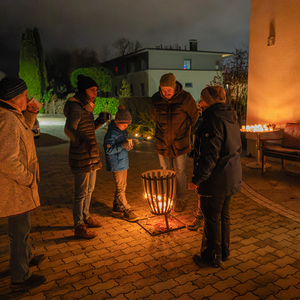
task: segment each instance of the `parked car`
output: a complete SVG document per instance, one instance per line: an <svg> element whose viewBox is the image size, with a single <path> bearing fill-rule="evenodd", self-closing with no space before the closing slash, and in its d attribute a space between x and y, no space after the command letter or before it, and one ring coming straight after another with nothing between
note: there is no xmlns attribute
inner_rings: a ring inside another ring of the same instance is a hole
<svg viewBox="0 0 300 300"><path fill-rule="evenodd" d="M38 119L36 117L35 122L32 129L33 134L35 138L39 138L40 136L40 128Z"/></svg>

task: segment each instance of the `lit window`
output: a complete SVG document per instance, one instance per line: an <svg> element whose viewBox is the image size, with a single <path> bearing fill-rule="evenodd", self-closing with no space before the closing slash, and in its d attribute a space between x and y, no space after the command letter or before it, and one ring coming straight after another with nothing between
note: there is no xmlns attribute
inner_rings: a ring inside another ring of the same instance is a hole
<svg viewBox="0 0 300 300"><path fill-rule="evenodd" d="M191 59L186 59L184 60L184 64L183 68L186 70L190 70L191 68Z"/></svg>

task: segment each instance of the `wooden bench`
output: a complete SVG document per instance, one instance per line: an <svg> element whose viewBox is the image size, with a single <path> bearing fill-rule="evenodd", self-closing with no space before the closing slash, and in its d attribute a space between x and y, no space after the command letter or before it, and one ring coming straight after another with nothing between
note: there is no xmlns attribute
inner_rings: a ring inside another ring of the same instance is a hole
<svg viewBox="0 0 300 300"><path fill-rule="evenodd" d="M288 160L296 162L300 162L300 123L287 123L285 128L283 132L283 136L277 139L261 139L262 143L262 173L266 173L266 160L267 156L282 159L282 168L285 168L285 161Z"/></svg>

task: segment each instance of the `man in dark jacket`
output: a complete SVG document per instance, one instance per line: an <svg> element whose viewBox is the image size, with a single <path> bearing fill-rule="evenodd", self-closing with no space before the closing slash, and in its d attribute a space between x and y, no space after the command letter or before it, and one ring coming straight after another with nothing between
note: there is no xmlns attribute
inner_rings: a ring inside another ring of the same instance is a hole
<svg viewBox="0 0 300 300"><path fill-rule="evenodd" d="M71 170L75 177L75 196L73 204L73 214L75 230L75 236L88 239L94 238L98 235L95 231L91 231L88 227L93 228L100 227L102 223L91 217L89 211L92 193L96 182L96 171L102 167L100 159L98 146L95 134L95 130L102 126L106 120L99 116L94 122L94 117L93 112L95 105L94 103L98 88L97 84L92 78L79 75L77 85L78 91L75 96L68 99L64 108L64 115L66 116L65 133L70 138L69 159Z"/></svg>
<svg viewBox="0 0 300 300"><path fill-rule="evenodd" d="M156 153L158 153L160 164L163 169L173 169L176 173L176 179L177 183L175 201L175 211L183 211L185 206L186 174L185 170L187 154L191 149L191 129L198 119L198 112L196 103L191 94L183 90L182 86L171 72L163 75L160 80L160 86L159 91L152 96L150 110L150 115L156 124L155 138L156 142Z"/></svg>
<svg viewBox="0 0 300 300"><path fill-rule="evenodd" d="M203 112L203 123L197 131L195 142L194 169L192 181L189 185L190 190L197 189L200 196L200 203L202 212L204 216L204 228L200 255L194 255L194 261L199 267L208 264L212 264L216 267L222 266L222 261L229 260L230 230L230 214L229 209L231 196L239 191L242 179L242 172L240 158L242 147L238 121L236 112L226 103L226 91L220 86L207 86L201 93L201 98L200 102Z"/></svg>

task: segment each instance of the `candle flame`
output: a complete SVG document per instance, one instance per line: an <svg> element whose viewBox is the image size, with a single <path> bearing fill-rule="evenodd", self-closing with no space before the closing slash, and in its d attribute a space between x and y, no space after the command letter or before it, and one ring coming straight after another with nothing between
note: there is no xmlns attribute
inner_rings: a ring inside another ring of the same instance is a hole
<svg viewBox="0 0 300 300"><path fill-rule="evenodd" d="M263 124L265 125L260 124L256 124L254 125L244 125L241 127L241 131L248 132L260 132L269 131L273 131L273 127L271 125Z"/></svg>

